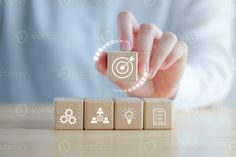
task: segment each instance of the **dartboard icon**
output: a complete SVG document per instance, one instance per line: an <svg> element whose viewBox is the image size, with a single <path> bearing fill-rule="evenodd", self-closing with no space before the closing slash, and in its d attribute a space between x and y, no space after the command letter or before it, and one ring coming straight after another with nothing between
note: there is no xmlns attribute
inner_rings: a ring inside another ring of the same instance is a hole
<svg viewBox="0 0 236 157"><path fill-rule="evenodd" d="M135 60L134 56L130 56L132 57L119 57L114 60L111 67L112 71L112 72L117 78L122 79L128 78L133 72L134 68L133 61Z"/></svg>

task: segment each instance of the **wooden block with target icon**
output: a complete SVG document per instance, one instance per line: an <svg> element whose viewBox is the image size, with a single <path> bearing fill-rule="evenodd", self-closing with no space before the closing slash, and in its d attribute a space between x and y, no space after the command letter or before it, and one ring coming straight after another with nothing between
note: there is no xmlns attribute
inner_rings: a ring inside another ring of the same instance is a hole
<svg viewBox="0 0 236 157"><path fill-rule="evenodd" d="M61 98L55 98L54 101L54 129L57 130L66 130L70 129L70 130L74 129L79 130L83 129L83 99Z"/></svg>
<svg viewBox="0 0 236 157"><path fill-rule="evenodd" d="M138 53L133 51L122 51L118 52L109 52L108 55L107 59L108 65L108 71L107 76L109 80L114 81L125 81L134 82L138 80Z"/></svg>

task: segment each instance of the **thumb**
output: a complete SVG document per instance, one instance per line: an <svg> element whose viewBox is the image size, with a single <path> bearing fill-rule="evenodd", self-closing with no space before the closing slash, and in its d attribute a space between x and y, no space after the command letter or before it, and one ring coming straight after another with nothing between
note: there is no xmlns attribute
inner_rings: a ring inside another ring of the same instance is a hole
<svg viewBox="0 0 236 157"><path fill-rule="evenodd" d="M107 53L103 52L102 52L99 57L99 58L96 62L95 64L97 71L106 76L107 72Z"/></svg>

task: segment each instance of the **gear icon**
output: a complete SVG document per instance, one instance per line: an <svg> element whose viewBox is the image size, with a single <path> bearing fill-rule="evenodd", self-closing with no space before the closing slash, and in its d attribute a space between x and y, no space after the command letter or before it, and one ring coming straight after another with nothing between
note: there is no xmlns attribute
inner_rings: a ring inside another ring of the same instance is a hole
<svg viewBox="0 0 236 157"><path fill-rule="evenodd" d="M69 116L68 123L72 125L76 123L77 119L73 116L71 116L70 118Z"/></svg>
<svg viewBox="0 0 236 157"><path fill-rule="evenodd" d="M67 108L64 113L60 118L60 122L63 124L70 123L68 124L74 125L77 121L76 117L74 116L73 115L73 110L68 108Z"/></svg>
<svg viewBox="0 0 236 157"><path fill-rule="evenodd" d="M65 113L65 116L69 117L73 115L73 110L68 108L67 110L66 108L64 115Z"/></svg>
<svg viewBox="0 0 236 157"><path fill-rule="evenodd" d="M66 124L68 120L68 117L64 115L63 114L60 118L60 122L64 124Z"/></svg>

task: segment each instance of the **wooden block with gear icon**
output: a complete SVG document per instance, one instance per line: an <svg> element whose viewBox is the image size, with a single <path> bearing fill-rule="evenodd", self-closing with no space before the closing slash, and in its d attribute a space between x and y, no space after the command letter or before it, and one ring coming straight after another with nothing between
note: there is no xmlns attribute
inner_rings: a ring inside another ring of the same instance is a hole
<svg viewBox="0 0 236 157"><path fill-rule="evenodd" d="M84 110L84 128L88 130L109 130L113 129L114 125L113 126L114 116L114 104L112 99L104 99L100 98L96 99L95 98L93 99L85 99L84 102L85 109Z"/></svg>
<svg viewBox="0 0 236 157"><path fill-rule="evenodd" d="M83 129L83 99L79 99L63 98L55 98L54 101L54 129L57 130L63 129L61 130L74 129L79 130Z"/></svg>
<svg viewBox="0 0 236 157"><path fill-rule="evenodd" d="M138 80L138 53L134 51L120 51L118 52L109 52L108 54L107 61L108 69L107 76L109 80L114 81L123 81L134 82Z"/></svg>

